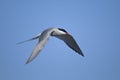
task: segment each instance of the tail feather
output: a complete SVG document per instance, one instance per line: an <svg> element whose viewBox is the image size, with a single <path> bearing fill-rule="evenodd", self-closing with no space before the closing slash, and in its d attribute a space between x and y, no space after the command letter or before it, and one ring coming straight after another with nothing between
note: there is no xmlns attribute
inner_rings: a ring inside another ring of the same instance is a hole
<svg viewBox="0 0 120 80"><path fill-rule="evenodd" d="M37 36L27 40L16 43L17 44L21 44L29 41L34 40L38 38L39 38L40 35L37 35Z"/></svg>

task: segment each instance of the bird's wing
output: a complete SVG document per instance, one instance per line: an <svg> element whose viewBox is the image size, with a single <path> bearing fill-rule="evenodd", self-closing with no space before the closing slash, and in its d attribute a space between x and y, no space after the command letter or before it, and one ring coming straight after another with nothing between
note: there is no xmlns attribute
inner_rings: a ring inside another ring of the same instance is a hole
<svg viewBox="0 0 120 80"><path fill-rule="evenodd" d="M26 64L32 61L39 53L41 51L48 40L48 38L45 38L39 42L38 43L34 49L31 55L28 59L26 63Z"/></svg>
<svg viewBox="0 0 120 80"><path fill-rule="evenodd" d="M72 49L79 54L83 56L84 56L84 55L78 45L75 40L71 35L67 34L65 35L59 36L55 36L58 38L62 40Z"/></svg>
<svg viewBox="0 0 120 80"><path fill-rule="evenodd" d="M35 48L34 49L31 55L27 61L26 64L32 61L39 53L44 47L48 40L52 31L52 27L51 29L46 29L48 30L43 31L39 37L39 41Z"/></svg>

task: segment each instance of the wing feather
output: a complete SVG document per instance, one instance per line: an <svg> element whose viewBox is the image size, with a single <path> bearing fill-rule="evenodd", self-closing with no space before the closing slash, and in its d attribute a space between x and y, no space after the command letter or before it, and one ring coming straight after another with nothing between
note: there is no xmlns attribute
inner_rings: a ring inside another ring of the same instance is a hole
<svg viewBox="0 0 120 80"><path fill-rule="evenodd" d="M79 54L83 56L84 56L84 55L78 45L75 40L71 35L67 34L65 35L59 36L55 36L58 38L62 40L72 49Z"/></svg>
<svg viewBox="0 0 120 80"><path fill-rule="evenodd" d="M52 28L48 29L44 31L43 31L39 37L39 41L35 48L34 49L31 55L28 59L26 63L26 64L30 62L34 59L36 58L36 57L44 47L48 40L52 31Z"/></svg>
<svg viewBox="0 0 120 80"><path fill-rule="evenodd" d="M44 47L47 42L49 38L48 36L47 38L45 38L38 42L38 43L34 49L31 55L28 59L26 63L26 64L30 62L34 59L36 58L36 57Z"/></svg>

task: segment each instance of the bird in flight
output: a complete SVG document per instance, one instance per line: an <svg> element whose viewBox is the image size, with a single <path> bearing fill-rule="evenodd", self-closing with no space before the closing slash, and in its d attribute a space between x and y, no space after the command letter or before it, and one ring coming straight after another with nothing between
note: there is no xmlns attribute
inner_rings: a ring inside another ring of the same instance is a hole
<svg viewBox="0 0 120 80"><path fill-rule="evenodd" d="M84 56L84 55L78 45L74 39L65 29L59 28L49 28L45 30L40 34L39 34L36 36L28 40L23 41L16 44L19 44L29 41L37 39L39 39L39 40L31 55L28 59L26 63L27 64L33 60L40 52L44 47L51 35L52 36L53 36L59 39L64 41L70 48L82 56Z"/></svg>

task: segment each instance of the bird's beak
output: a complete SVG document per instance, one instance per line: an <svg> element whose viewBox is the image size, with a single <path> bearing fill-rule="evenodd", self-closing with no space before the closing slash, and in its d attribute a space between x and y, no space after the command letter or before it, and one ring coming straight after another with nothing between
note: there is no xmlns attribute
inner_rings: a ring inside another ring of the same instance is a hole
<svg viewBox="0 0 120 80"><path fill-rule="evenodd" d="M66 35L71 36L69 33L66 33Z"/></svg>

